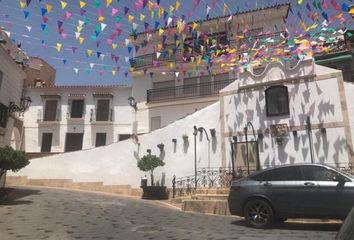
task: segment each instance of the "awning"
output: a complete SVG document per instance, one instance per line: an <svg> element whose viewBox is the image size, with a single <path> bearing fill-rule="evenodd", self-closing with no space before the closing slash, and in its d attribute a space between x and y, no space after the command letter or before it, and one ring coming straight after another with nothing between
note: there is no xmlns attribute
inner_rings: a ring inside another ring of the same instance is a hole
<svg viewBox="0 0 354 240"><path fill-rule="evenodd" d="M325 59L317 60L315 60L315 63L318 64L324 64L334 62L349 60L352 60L353 58L354 57L350 54L346 54L346 55L339 56Z"/></svg>

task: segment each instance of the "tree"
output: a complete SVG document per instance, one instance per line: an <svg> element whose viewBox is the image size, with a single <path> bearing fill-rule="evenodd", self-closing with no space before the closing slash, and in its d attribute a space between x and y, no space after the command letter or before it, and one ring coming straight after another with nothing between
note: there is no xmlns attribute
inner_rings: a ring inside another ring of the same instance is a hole
<svg viewBox="0 0 354 240"><path fill-rule="evenodd" d="M23 168L29 164L30 163L24 151L18 151L9 146L4 146L6 147L0 148L0 179L6 171L7 170L11 170L15 172Z"/></svg>
<svg viewBox="0 0 354 240"><path fill-rule="evenodd" d="M154 169L160 166L164 166L165 164L160 158L154 155L149 155L151 154L143 156L140 160L139 160L137 165L140 170L145 172L149 172L151 177L151 185L154 186L154 177L153 175Z"/></svg>

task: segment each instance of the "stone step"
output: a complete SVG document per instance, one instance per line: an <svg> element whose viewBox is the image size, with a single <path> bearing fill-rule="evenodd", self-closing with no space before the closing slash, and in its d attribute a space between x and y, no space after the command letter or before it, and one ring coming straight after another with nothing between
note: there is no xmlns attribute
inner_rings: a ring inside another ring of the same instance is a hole
<svg viewBox="0 0 354 240"><path fill-rule="evenodd" d="M229 194L229 188L198 188L195 192L195 194Z"/></svg>
<svg viewBox="0 0 354 240"><path fill-rule="evenodd" d="M103 182L74 182L70 179L29 179L25 176L7 176L6 185L11 186L23 186L27 185L32 186L37 186L54 187L70 189L77 189L81 190L102 192L132 196L142 196L142 190L137 188L132 188L131 185L103 185Z"/></svg>
<svg viewBox="0 0 354 240"><path fill-rule="evenodd" d="M192 212L208 214L225 215L230 215L228 206L228 202L225 200L200 200L192 199L190 200L184 200L182 203L182 210L188 212Z"/></svg>
<svg viewBox="0 0 354 240"><path fill-rule="evenodd" d="M228 196L228 194L197 194L190 197L193 199L200 200L227 200Z"/></svg>

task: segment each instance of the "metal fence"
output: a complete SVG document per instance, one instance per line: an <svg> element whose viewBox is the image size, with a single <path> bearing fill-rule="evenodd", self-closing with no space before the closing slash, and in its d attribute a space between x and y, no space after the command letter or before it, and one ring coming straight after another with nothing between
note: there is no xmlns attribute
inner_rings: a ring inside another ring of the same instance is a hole
<svg viewBox="0 0 354 240"><path fill-rule="evenodd" d="M225 168L219 167L221 168L201 168L197 170L197 188L227 188L230 186L232 179L232 168ZM173 197L178 196L185 196L192 195L196 192L195 183L195 176L187 176L178 178L174 177L172 184L173 184Z"/></svg>

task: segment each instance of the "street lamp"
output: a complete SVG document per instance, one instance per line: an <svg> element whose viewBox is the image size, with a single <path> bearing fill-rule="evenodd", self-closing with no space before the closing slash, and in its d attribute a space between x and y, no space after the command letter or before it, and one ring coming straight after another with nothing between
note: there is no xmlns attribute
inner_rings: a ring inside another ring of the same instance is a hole
<svg viewBox="0 0 354 240"><path fill-rule="evenodd" d="M234 147L237 143L237 136L233 136L231 142L231 159L232 163L231 161L232 169L232 179L235 179L236 176L235 171L235 166L234 159L235 161L234 152Z"/></svg>
<svg viewBox="0 0 354 240"><path fill-rule="evenodd" d="M193 127L194 131L193 133L194 137L194 152L195 157L194 161L195 169L195 189L197 189L197 153L196 138L199 130L200 134L201 133L204 131L206 135L206 137L209 143L210 141L207 131L206 132L205 128L201 127L197 128L196 126ZM209 151L208 154L209 155L210 155Z"/></svg>
<svg viewBox="0 0 354 240"><path fill-rule="evenodd" d="M252 127L251 128L253 132L253 135L256 142L257 147L256 151L257 149L257 163L259 166L258 151L258 138L257 140L253 124L251 122L247 122L246 127L245 125L244 131L246 143L246 152L247 166L247 170L248 176L250 173L249 159L248 148L248 127Z"/></svg>

